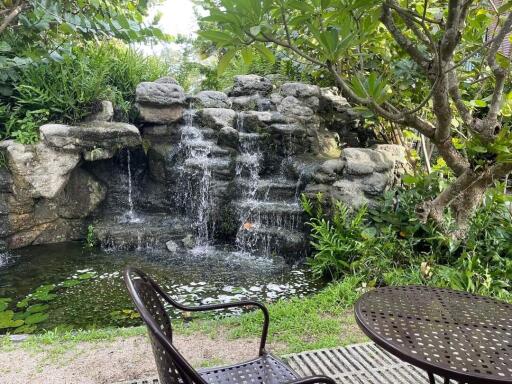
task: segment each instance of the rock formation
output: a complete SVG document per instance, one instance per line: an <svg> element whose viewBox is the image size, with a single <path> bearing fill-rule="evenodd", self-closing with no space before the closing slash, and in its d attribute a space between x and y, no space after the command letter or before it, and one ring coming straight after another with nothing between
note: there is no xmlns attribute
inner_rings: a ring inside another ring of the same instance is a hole
<svg viewBox="0 0 512 384"><path fill-rule="evenodd" d="M243 251L261 254L280 254L291 259L301 258L309 251L303 212L297 201L301 193L313 195L321 191L325 196L343 200L351 205L370 204L394 183L396 177L406 166L405 156L400 146L380 145L370 148L357 148L371 144L371 136L365 132L363 121L336 91L302 83L284 83L276 88L268 78L252 75L236 77L230 92L204 91L188 96L172 77L141 83L136 90L136 100L140 115L140 126L104 121L112 118L107 105L84 125L47 124L40 128L41 141L34 145L23 145L10 141L2 142L0 149L8 168L0 168L0 239L12 248L45 243L83 239L89 224L93 225L95 234L103 246L129 249L155 247L176 253L178 249L217 243L232 245Z"/></svg>

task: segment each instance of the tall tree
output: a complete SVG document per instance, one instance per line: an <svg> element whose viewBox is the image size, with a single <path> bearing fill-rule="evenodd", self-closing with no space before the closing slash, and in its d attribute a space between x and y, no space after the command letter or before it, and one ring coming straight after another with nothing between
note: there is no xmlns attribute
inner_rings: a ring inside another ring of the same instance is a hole
<svg viewBox="0 0 512 384"><path fill-rule="evenodd" d="M433 200L425 202L418 207L419 216L424 220L431 219L443 226L444 211L450 206L459 229L455 235L463 237L472 213L482 200L485 191L496 181L512 172L511 135L510 122L503 119L511 114L512 95L509 91L510 61L501 55L500 47L512 30L512 1L507 1L499 8L493 8L491 2L468 0L253 0L205 0L204 5L210 14L203 21L217 27L201 32L202 37L213 41L224 53L221 63L225 63L238 51L254 45L265 55L271 56L270 46L287 50L297 58L329 71L342 91L352 102L369 110L376 116L404 128L413 128L430 141L457 178Z"/></svg>

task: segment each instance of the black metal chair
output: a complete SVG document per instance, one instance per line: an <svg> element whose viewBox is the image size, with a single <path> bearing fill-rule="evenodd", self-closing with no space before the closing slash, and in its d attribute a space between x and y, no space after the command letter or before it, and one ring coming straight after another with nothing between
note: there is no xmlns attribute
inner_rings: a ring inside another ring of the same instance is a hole
<svg viewBox="0 0 512 384"><path fill-rule="evenodd" d="M138 311L148 328L149 334L158 371L160 384L237 384L241 383L254 384L311 384L316 383L335 384L334 380L326 376L314 376L302 378L284 363L265 350L269 321L269 312L263 304L253 301L244 301L235 303L219 304L190 307L182 305L172 299L149 277L143 272L136 268L128 267L125 271L125 283ZM263 312L264 318L263 328L259 350L259 356L255 359L234 365L200 370L195 370L176 349L172 341L172 328L170 319L164 308L164 301L183 311L194 312L240 307L257 307Z"/></svg>

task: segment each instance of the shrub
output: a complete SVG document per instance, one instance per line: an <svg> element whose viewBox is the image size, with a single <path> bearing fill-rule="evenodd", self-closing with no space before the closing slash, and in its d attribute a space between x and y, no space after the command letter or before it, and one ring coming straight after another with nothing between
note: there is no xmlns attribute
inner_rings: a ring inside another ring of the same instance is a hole
<svg viewBox="0 0 512 384"><path fill-rule="evenodd" d="M316 274L338 279L350 274L362 276L370 285L405 284L429 284L500 297L511 300L510 283L512 276L512 229L511 214L506 203L507 198L501 193L503 185L487 193L482 206L471 221L465 241L456 241L452 237L443 235L434 225L419 223L414 211L417 203L436 194L438 189L443 187L447 175L439 171L427 176L417 177L412 187L402 187L387 193L376 207L369 209L364 206L356 210L351 210L342 202L332 202L329 210L324 210L325 202L320 194L313 201L303 196L302 205L311 218L308 223L311 228L311 243L315 253L309 262ZM451 221L447 212L447 223Z"/></svg>
<svg viewBox="0 0 512 384"><path fill-rule="evenodd" d="M38 127L49 121L55 122L76 123L92 112L96 104L102 100L111 100L115 106L119 118L132 121L135 117L133 107L136 85L142 81L151 81L167 74L167 67L163 61L153 57L146 57L142 53L116 42L100 43L75 47L70 54L63 57L61 61L50 61L43 65L32 65L25 68L20 74L19 79L14 86L14 94L2 100L0 107L0 138L12 137L23 143L32 143L38 140Z"/></svg>

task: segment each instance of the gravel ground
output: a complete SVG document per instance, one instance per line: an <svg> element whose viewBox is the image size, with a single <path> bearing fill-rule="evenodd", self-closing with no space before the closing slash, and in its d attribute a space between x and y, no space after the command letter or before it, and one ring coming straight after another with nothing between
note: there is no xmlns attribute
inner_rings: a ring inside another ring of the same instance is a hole
<svg viewBox="0 0 512 384"><path fill-rule="evenodd" d="M67 351L55 353L55 345L41 351L32 351L25 348L19 347L6 351L0 351L0 384L104 384L156 376L156 370L149 340L143 336L137 336L101 342L86 342L75 344ZM219 340L214 340L208 336L199 334L189 336L175 335L175 343L178 348L191 363L197 367L208 365L212 366L247 360L256 356L259 341L255 339L247 339L227 340L220 335ZM219 351L218 346L223 346Z"/></svg>

